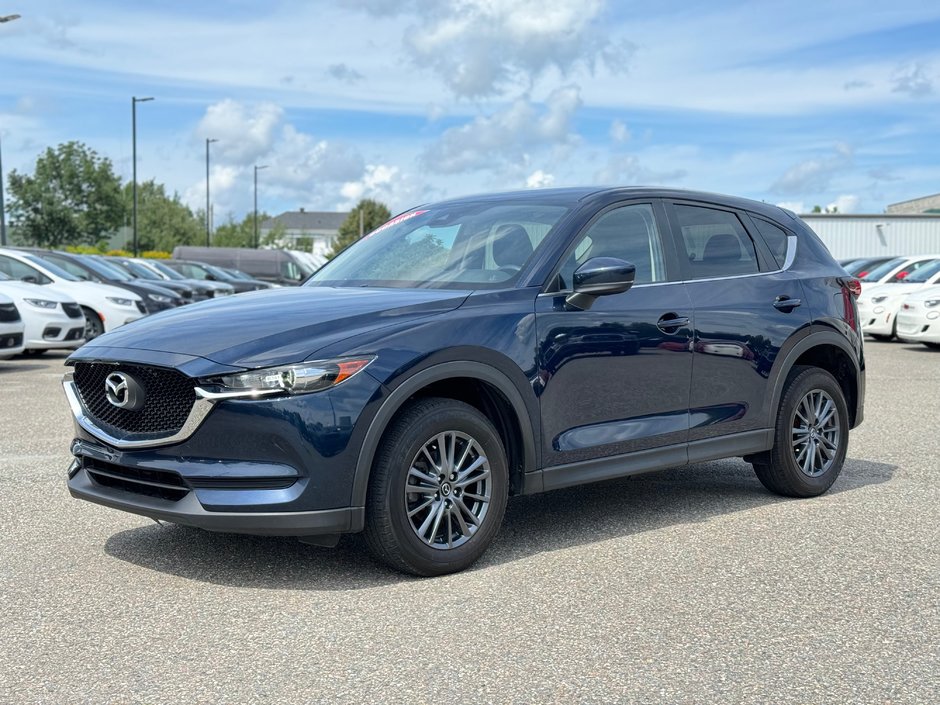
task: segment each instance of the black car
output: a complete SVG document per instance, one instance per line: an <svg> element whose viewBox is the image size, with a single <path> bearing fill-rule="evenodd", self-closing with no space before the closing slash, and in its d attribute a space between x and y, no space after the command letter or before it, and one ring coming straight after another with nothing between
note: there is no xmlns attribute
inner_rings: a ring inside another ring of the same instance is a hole
<svg viewBox="0 0 940 705"><path fill-rule="evenodd" d="M157 285L137 280L119 268L90 256L37 249L31 249L31 253L44 260L53 263L67 272L81 279L112 285L132 292L140 296L148 314L170 309L180 306L185 302L180 295L170 290Z"/></svg>
<svg viewBox="0 0 940 705"><path fill-rule="evenodd" d="M117 256L91 256L95 259L113 267L117 267L134 279L144 281L175 292L183 299L184 303L191 303L212 298L207 294L208 288L195 282L186 282L165 280L148 268L135 262L129 258Z"/></svg>
<svg viewBox="0 0 940 705"><path fill-rule="evenodd" d="M162 261L164 265L191 279L223 282L233 287L236 293L242 293L270 288L271 285L265 282L238 279L219 270L211 265L205 263L183 260L171 259Z"/></svg>
<svg viewBox="0 0 940 705"><path fill-rule="evenodd" d="M324 266L304 286L251 293L173 311L97 338L71 356L64 387L77 425L67 483L73 496L146 516L218 531L297 536L306 542L334 545L342 533L363 531L373 553L395 568L424 576L464 569L481 555L498 531L509 495L529 494L724 457L744 457L768 490L804 498L825 493L842 470L849 434L863 419L865 366L855 298L861 287L841 269L812 230L787 210L749 200L680 190L582 188L531 191L465 198L422 206L393 218Z"/></svg>

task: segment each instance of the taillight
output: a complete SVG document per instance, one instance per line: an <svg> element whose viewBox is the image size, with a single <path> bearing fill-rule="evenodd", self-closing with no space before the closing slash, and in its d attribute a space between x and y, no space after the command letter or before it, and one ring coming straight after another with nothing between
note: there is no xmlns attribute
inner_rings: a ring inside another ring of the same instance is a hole
<svg viewBox="0 0 940 705"><path fill-rule="evenodd" d="M858 332L855 300L861 294L861 283L856 279L844 279L839 282L843 285L841 286L844 314L844 319L851 329Z"/></svg>
<svg viewBox="0 0 940 705"><path fill-rule="evenodd" d="M852 295L856 298L858 298L862 292L862 286L861 282L857 279L849 279L844 282L846 287Z"/></svg>

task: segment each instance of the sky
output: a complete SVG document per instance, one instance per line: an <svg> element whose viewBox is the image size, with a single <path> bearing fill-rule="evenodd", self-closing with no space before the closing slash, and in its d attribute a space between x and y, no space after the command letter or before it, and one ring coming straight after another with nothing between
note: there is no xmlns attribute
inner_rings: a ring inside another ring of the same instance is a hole
<svg viewBox="0 0 940 705"><path fill-rule="evenodd" d="M131 178L131 97L155 97L137 107L138 180L159 180L195 209L205 205L205 139L218 139L211 147L211 189L215 222L252 211L254 166L259 164L259 207L264 211L348 209L363 197L378 198L397 212L431 201L473 193L574 185L661 185L734 194L779 204L803 213L818 205L856 213L881 212L892 203L940 191L940 3L828 0L782 2L569 0L295 0L127 3L116 0L0 0L0 16L17 13L23 17L0 25L0 127L4 171L32 171L37 156L48 146L79 139L110 160L125 181Z"/></svg>

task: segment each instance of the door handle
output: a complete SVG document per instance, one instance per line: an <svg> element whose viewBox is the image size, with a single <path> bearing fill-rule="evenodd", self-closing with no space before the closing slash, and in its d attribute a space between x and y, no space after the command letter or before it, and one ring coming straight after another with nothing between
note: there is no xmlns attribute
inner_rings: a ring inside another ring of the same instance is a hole
<svg viewBox="0 0 940 705"><path fill-rule="evenodd" d="M658 329L665 333L670 334L674 333L681 327L689 325L690 319L684 316L680 316L673 312L662 315L656 324Z"/></svg>
<svg viewBox="0 0 940 705"><path fill-rule="evenodd" d="M791 298L785 295L779 295L774 301L773 306L777 309L785 312L789 312L801 305L801 300L799 299Z"/></svg>

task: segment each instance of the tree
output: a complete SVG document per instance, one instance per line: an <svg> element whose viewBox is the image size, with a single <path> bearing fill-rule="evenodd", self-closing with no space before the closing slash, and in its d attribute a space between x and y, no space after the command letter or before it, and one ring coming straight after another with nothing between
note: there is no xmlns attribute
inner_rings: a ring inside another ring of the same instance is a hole
<svg viewBox="0 0 940 705"><path fill-rule="evenodd" d="M171 252L176 245L195 245L204 241L203 221L184 204L176 193L171 196L167 195L163 184L158 184L153 179L138 184L137 190L138 194L138 241L140 251L157 250ZM123 196L126 212L130 214L133 207L133 185L129 183L124 186Z"/></svg>
<svg viewBox="0 0 940 705"><path fill-rule="evenodd" d="M246 214L242 221L238 222L230 215L224 224L216 228L212 238L212 245L222 247L232 247L255 248L255 223L253 211ZM257 219L259 230L259 241L260 239L260 224L272 217L266 213L259 211ZM283 227L278 230L278 236L283 236ZM269 238L265 238L264 243L268 244Z"/></svg>
<svg viewBox="0 0 940 705"><path fill-rule="evenodd" d="M102 157L82 143L71 141L46 150L37 160L33 176L13 171L9 174L10 209L11 219L18 228L18 235L25 243L45 247L58 247L71 244L93 244L122 225L125 213L119 177L114 174L111 160Z"/></svg>
<svg viewBox="0 0 940 705"><path fill-rule="evenodd" d="M390 219L391 213L385 205L372 199L363 199L355 206L341 225L338 232L338 236L334 242L332 248L326 258L331 259L348 246L360 239L360 211L362 215L362 233L367 234Z"/></svg>

